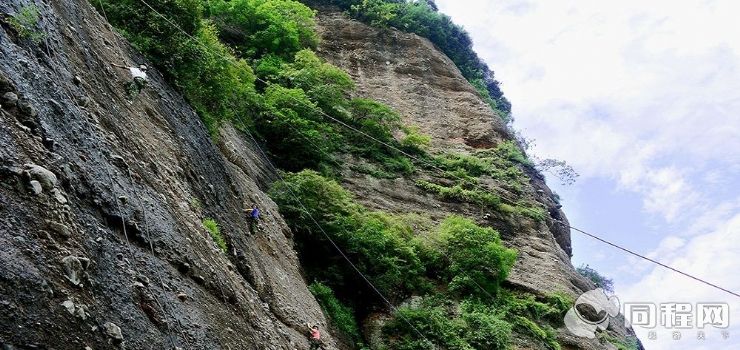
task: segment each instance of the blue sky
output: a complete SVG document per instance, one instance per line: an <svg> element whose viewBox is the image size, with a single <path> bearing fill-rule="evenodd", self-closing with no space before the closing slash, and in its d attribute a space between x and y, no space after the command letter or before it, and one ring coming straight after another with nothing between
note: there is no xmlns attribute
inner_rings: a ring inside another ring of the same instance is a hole
<svg viewBox="0 0 740 350"><path fill-rule="evenodd" d="M476 51L494 70L513 106L514 126L536 142L532 154L566 160L582 175L576 184L563 188L555 179L548 182L560 195L572 225L601 235L610 240L736 291L740 291L740 34L737 18L740 2L716 0L649 1L623 0L618 2L559 0L536 1L436 0L440 9L466 28L474 39ZM647 339L647 329L636 329L647 349L740 349L740 300L629 256L574 232L574 265L587 263L615 280L617 296L623 301L680 302L731 302L731 323L728 339L723 339L718 330L707 329L707 340L696 340L696 330L682 332L682 340L671 340L671 330L657 328L658 340Z"/></svg>

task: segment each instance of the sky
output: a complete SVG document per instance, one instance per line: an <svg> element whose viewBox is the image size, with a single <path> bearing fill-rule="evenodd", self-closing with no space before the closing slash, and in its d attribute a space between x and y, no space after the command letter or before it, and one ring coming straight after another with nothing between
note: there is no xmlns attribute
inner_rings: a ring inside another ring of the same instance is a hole
<svg viewBox="0 0 740 350"><path fill-rule="evenodd" d="M561 186L555 178L547 182L560 195L571 224L730 290L740 292L740 45L739 2L716 0L647 1L501 0L435 0L441 11L470 32L477 52L491 66L513 106L514 127L536 143L530 154L567 161L581 176L573 186ZM704 340L697 339L698 327L681 331L681 340L672 339L674 329L634 327L646 349L699 349L726 350L740 348L740 299L633 257L573 231L574 265L587 264L615 280L615 293L622 302L682 303L723 302L730 305L730 324L725 338L719 328L706 327ZM658 339L648 339L651 329Z"/></svg>

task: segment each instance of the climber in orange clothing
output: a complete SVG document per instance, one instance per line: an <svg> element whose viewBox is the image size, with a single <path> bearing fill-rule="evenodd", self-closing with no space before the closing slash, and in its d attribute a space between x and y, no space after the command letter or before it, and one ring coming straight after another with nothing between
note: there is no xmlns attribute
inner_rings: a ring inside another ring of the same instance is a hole
<svg viewBox="0 0 740 350"><path fill-rule="evenodd" d="M321 337L321 336L318 325L312 325L309 323L307 323L310 332L309 335L310 350L316 350L320 349L322 344Z"/></svg>

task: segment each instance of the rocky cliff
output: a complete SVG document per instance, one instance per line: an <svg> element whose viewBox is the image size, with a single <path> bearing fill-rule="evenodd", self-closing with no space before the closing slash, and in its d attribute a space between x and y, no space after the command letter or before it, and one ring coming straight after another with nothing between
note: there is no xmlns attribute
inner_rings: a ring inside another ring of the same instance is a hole
<svg viewBox="0 0 740 350"><path fill-rule="evenodd" d="M405 123L415 126L431 137L431 148L438 151L451 151L470 154L477 150L489 148L513 137L503 121L480 97L477 92L464 78L451 60L424 38L392 29L379 29L349 18L332 7L320 7L319 22L323 40L319 52L326 59L351 74L357 85L357 95L371 97L388 104L401 113ZM568 222L541 174L531 169L527 172L529 185L516 197L531 200L546 208L548 215L543 222L515 219L484 210L478 206L441 200L419 189L412 179L378 179L348 169L345 183L367 206L399 213L417 213L438 222L452 212L477 219L478 224L496 228L509 246L518 249L519 255L507 282L511 288L541 295L563 290L575 297L595 286L578 274L570 262L570 231L564 227ZM559 329L559 340L565 348L597 349L605 346L597 342L574 337L566 329ZM521 348L548 348L543 344L535 344L519 339ZM629 332L618 324L611 326L617 334L625 335ZM426 177L437 178L434 172L428 172Z"/></svg>
<svg viewBox="0 0 740 350"><path fill-rule="evenodd" d="M98 349L127 347L133 349L307 349L305 322L317 322L325 329L328 322L307 287L293 244L292 234L265 191L276 176L253 139L227 124L213 138L190 106L156 71L150 70L148 87L132 102L125 96L129 73L111 64L130 65L147 62L84 0L62 0L39 5L43 37L36 41L21 36L3 16L0 23L0 344L9 349ZM393 30L372 28L331 9L321 9L319 20L322 43L318 53L351 74L358 87L357 94L385 102L397 110L406 121L432 137L431 149L470 153L511 139L504 125L444 54L423 38ZM570 235L556 220L566 220L541 176L531 170L522 197L540 204L549 213L544 221L517 220L467 204L442 201L416 187L413 179L377 179L346 168L344 184L367 206L399 213L418 213L437 221L450 213L461 213L501 232L506 243L520 252L507 286L539 295L561 290L574 296L594 287L576 273L570 263ZM251 202L261 203L264 214L262 230L250 236L242 209ZM225 253L216 246L201 222L206 218L214 218L231 247ZM564 348L603 349L600 342L574 338L561 328L558 337ZM24 1L0 2L0 13L17 13ZM523 336L517 338L517 348L546 348ZM326 335L328 348L345 347ZM616 326L614 331L622 336L628 332ZM434 173L421 174L434 180Z"/></svg>

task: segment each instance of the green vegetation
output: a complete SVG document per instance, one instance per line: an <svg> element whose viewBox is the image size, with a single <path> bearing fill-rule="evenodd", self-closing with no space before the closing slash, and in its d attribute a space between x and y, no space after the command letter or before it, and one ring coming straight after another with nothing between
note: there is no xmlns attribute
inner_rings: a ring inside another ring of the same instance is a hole
<svg viewBox="0 0 740 350"><path fill-rule="evenodd" d="M616 337L612 336L606 332L599 332L597 335L598 339L603 343L609 343L615 346L619 350L636 350L640 349L638 339L633 336L628 337L623 340Z"/></svg>
<svg viewBox="0 0 740 350"><path fill-rule="evenodd" d="M17 14L9 18L8 22L13 29L15 29L21 39L27 39L36 44L40 43L45 38L46 34L38 28L38 25L40 18L39 10L37 6L32 3L21 8Z"/></svg>
<svg viewBox="0 0 740 350"><path fill-rule="evenodd" d="M430 298L423 300L416 305L399 308L394 318L384 326L383 331L389 341L389 349L461 349L471 350L475 348L469 342L478 342L482 340L499 346L491 349L506 349L511 330L509 325L489 314L482 317L478 314L464 312L463 317L455 314L453 305L446 304L438 298ZM488 334L476 334L477 331L483 331ZM480 339L480 336L488 336L488 339ZM418 335L423 334L423 338Z"/></svg>
<svg viewBox="0 0 740 350"><path fill-rule="evenodd" d="M432 1L366 0L332 0L333 3L348 11L353 17L376 26L384 27L389 26L397 28L403 31L414 33L427 38L443 51L457 66L465 77L479 91L481 95L504 120L510 120L511 104L504 96L500 88L500 83L495 80L493 72L489 68L478 56L473 49L473 43L467 32L460 26L453 23L449 16L439 13Z"/></svg>
<svg viewBox="0 0 740 350"><path fill-rule="evenodd" d="M558 312L558 318L556 321L560 320L562 315L563 315L574 305L575 301L573 297L565 293L560 291L555 292L550 294L545 297L546 303L554 307Z"/></svg>
<svg viewBox="0 0 740 350"><path fill-rule="evenodd" d="M544 221L548 213L536 202L520 201L513 203L509 201L503 202L499 195L493 194L499 190L490 185L491 180L495 182L496 187L500 187L510 194L522 194L524 189L528 184L528 179L522 168L532 166L526 156L513 141L505 141L491 149L480 150L473 154L467 154L445 153L431 158L435 169L441 169L445 172L437 183L425 180L417 180L416 185L427 192L433 193L444 200L470 203L506 214L529 218L539 222Z"/></svg>
<svg viewBox="0 0 740 350"><path fill-rule="evenodd" d="M232 45L242 57L258 58L267 55L276 55L286 58L290 58L297 52L305 48L314 48L318 42L318 37L315 31L314 11L291 0L232 0L230 1L211 1L210 15L218 25L220 36L224 41Z"/></svg>
<svg viewBox="0 0 740 350"><path fill-rule="evenodd" d="M497 233L492 229L478 226L470 220L452 215L444 221L432 236L437 238L433 241L425 240L416 228L422 227L409 218L368 210L356 203L350 194L335 182L311 171L285 175L285 181L276 184L271 191L271 197L279 204L281 212L295 230L298 247L305 261L310 261L314 266L305 267L311 276L323 281L340 292L349 285L346 277L356 275L350 270L337 274L344 264L337 264L338 254L326 237L330 238L342 248L362 272L370 277L373 282L384 294L401 299L415 292L424 292L429 288L430 278L435 279L435 284L444 283L452 293L478 293L475 284L482 285L487 293L495 294L501 281L505 278L512 266L516 255L514 251L503 246ZM316 227L308 213L322 226L327 236ZM360 280L354 288L365 283Z"/></svg>
<svg viewBox="0 0 740 350"><path fill-rule="evenodd" d="M218 247L225 253L227 253L227 245L220 231L219 225L214 219L210 218L205 218L202 223L204 227L209 233L211 237Z"/></svg>
<svg viewBox="0 0 740 350"><path fill-rule="evenodd" d="M556 335L554 329L549 326L540 327L539 325L526 317L518 316L513 316L515 328L525 333L533 336L544 343L552 350L560 350L561 348L556 339Z"/></svg>
<svg viewBox="0 0 740 350"><path fill-rule="evenodd" d="M539 302L532 295L507 292L500 292L495 299L486 299L468 298L460 302L455 302L441 295L434 295L423 298L399 309L395 318L386 324L383 330L389 342L389 349L432 349L436 348L457 349L507 349L513 331L531 336L554 350L560 349L553 326L559 326L567 309L563 311L556 305L550 303L549 298ZM422 334L428 341L420 337L417 332Z"/></svg>
<svg viewBox="0 0 740 350"><path fill-rule="evenodd" d="M526 217L532 219L537 222L542 222L547 218L547 213L545 209L534 203L520 202L514 205L503 203L499 206L499 210L505 213L513 214L522 217Z"/></svg>
<svg viewBox="0 0 740 350"><path fill-rule="evenodd" d="M401 127L405 135L401 141L401 145L405 152L415 154L425 154L426 150L429 145L431 141L431 137L427 135L421 133L418 127Z"/></svg>
<svg viewBox="0 0 740 350"><path fill-rule="evenodd" d="M516 145L513 141L502 141L495 148L480 150L471 155L450 153L442 154L433 158L436 166L446 171L446 178L458 181L462 185L474 186L480 183L480 178L486 176L496 181L499 185L512 192L520 193L528 181L526 176L521 168L530 165L525 155Z"/></svg>
<svg viewBox="0 0 740 350"><path fill-rule="evenodd" d="M357 322L356 322L353 310L339 301L335 295L331 288L319 282L314 282L309 287L309 289L321 306L323 311L328 317L333 325L341 332L355 343L360 343L362 340Z"/></svg>
<svg viewBox="0 0 740 350"><path fill-rule="evenodd" d="M477 189L467 190L460 184L449 187L422 180L420 180L415 183L420 188L429 192L434 193L444 200L453 201L473 203L485 207L489 207L496 208L501 202L500 198L493 194Z"/></svg>
<svg viewBox="0 0 740 350"><path fill-rule="evenodd" d="M598 288L602 288L605 292L613 293L613 281L610 279L602 275L597 271L592 268L588 265L580 265L576 270L578 273L592 281Z"/></svg>
<svg viewBox="0 0 740 350"><path fill-rule="evenodd" d="M502 293L494 304L494 308L503 315L505 319L511 321L513 329L520 333L529 334L543 343L548 345L549 349L559 350L560 346L556 339L555 332L553 328L562 325L564 315L573 304L573 299L569 296L563 293L558 292L542 297L536 297L530 294L524 293L507 292Z"/></svg>
<svg viewBox="0 0 740 350"><path fill-rule="evenodd" d="M461 295L477 295L484 292L479 297L495 295L501 282L505 280L516 259L516 251L503 246L497 232L492 229L478 226L471 220L456 216L451 216L442 223L439 229L439 236L443 243L445 254L449 259L451 263L447 269L451 281L450 290Z"/></svg>
<svg viewBox="0 0 740 350"><path fill-rule="evenodd" d="M359 289L357 295L365 295L376 298L374 294L347 264L341 263L341 258L328 240L329 238L339 245L360 270L371 278L378 289L386 295L396 298L401 298L423 287L424 268L414 246L413 229L400 218L380 212L372 212L355 203L350 193L333 181L325 178L313 171L303 171L295 174L287 174L284 182L277 183L270 192L271 197L279 204L280 210L296 234L296 242L304 261L311 262L311 266L305 267L310 276L325 282L334 289L343 292L348 288ZM308 213L324 228L323 233L314 223ZM293 195L298 194L299 203Z"/></svg>

